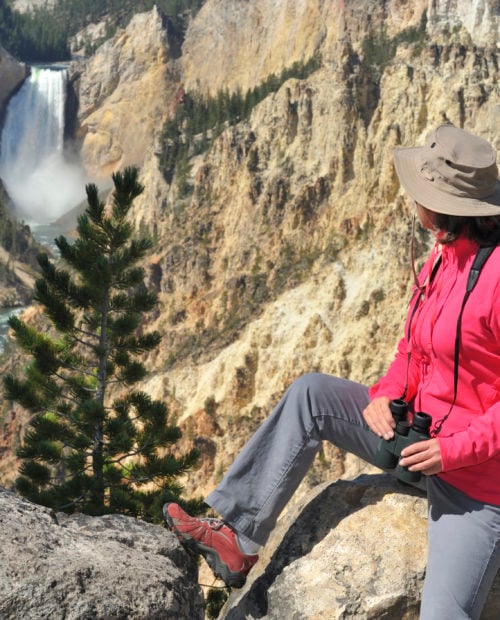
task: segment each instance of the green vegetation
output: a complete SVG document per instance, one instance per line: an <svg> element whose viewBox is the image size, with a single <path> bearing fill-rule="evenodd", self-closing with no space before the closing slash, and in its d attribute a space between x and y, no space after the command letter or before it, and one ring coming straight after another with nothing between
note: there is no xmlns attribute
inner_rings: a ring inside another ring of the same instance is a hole
<svg viewBox="0 0 500 620"><path fill-rule="evenodd" d="M4 265L0 266L0 282L7 284L16 284L16 279L10 269L10 263L15 260L19 260L32 268L36 270L38 265L36 258L39 251L40 247L33 237L29 226L24 223L19 221L9 213L5 205L9 202L0 182L0 245L8 252L9 258L8 257L9 264ZM27 290L26 298L30 298L30 295Z"/></svg>
<svg viewBox="0 0 500 620"><path fill-rule="evenodd" d="M253 108L271 93L276 92L285 81L291 78L305 79L322 65L320 56L314 56L304 63L296 62L290 67L283 70L279 76L272 74L264 82L243 94L239 91L231 93L226 90L220 90L215 97L205 97L195 93L186 93L177 107L175 117L166 122L163 131L163 152L160 160L160 164L167 182L171 183L175 172L181 172L180 179L184 179L188 158L206 150L212 140L216 138L226 126L233 125L249 116Z"/></svg>
<svg viewBox="0 0 500 620"><path fill-rule="evenodd" d="M395 56L398 46L404 42L415 45L414 54L417 55L422 51L427 37L426 33L427 15L424 10L419 26L406 28L391 39L383 26L379 32L372 32L363 40L363 65L367 67L369 72L372 76L373 81L378 82L385 68Z"/></svg>
<svg viewBox="0 0 500 620"><path fill-rule="evenodd" d="M156 348L160 339L159 332L145 330L144 315L155 307L158 298L144 286L144 271L138 264L152 246L150 238L136 238L127 217L133 201L144 189L137 181L137 169L130 168L113 176L115 188L110 213L100 200L96 186L87 185L88 207L78 221L78 238L71 244L62 236L55 240L62 259L55 265L45 253L38 257L43 276L36 283L35 300L41 304L50 325L38 329L13 316L9 321L17 343L32 359L20 374L13 373L4 378L5 398L18 402L33 415L18 455L22 463L16 485L19 492L33 501L60 510L92 514L121 513L161 522L162 502L179 499L182 489L175 479L195 463L198 454L194 449L178 457L167 451L181 436L179 428L168 422L168 412L163 402L154 400L146 393L134 387L147 374L139 356Z"/></svg>
<svg viewBox="0 0 500 620"><path fill-rule="evenodd" d="M19 13L12 10L7 0L0 0L0 43L12 54L25 62L47 62L67 60L70 56L69 39L89 24L96 23L105 19L108 27L104 39L111 37L117 28L126 26L134 14L151 10L155 5L170 18L172 33L182 40L189 17L197 12L205 0L56 0L53 9L37 8L27 13Z"/></svg>
<svg viewBox="0 0 500 620"><path fill-rule="evenodd" d="M31 265L37 251L37 246L31 234L31 231L28 225L20 223L14 218L7 216L0 202L0 245L10 254L13 259L19 259Z"/></svg>
<svg viewBox="0 0 500 620"><path fill-rule="evenodd" d="M226 602L229 596L231 590L228 588L211 588L208 592L206 598L206 611L207 617L211 620L217 619L223 606Z"/></svg>
<svg viewBox="0 0 500 620"><path fill-rule="evenodd" d="M0 44L16 57L24 61L33 61L46 62L65 59L69 58L69 49L67 39L66 25L54 19L51 13L44 9L38 9L32 13L26 14L21 14L13 11L5 0L0 0Z"/></svg>

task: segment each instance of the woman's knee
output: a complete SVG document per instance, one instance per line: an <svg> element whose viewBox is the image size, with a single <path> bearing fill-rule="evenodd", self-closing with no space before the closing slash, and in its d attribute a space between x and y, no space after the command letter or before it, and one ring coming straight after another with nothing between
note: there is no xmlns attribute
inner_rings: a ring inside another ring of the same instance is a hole
<svg viewBox="0 0 500 620"><path fill-rule="evenodd" d="M368 401L366 386L341 378L323 373L312 372L304 374L294 381L289 388L290 392L297 398L306 398L314 410L321 412L335 408L346 406L348 408L352 408L356 409L361 405L365 407Z"/></svg>
<svg viewBox="0 0 500 620"><path fill-rule="evenodd" d="M310 373L305 373L293 381L290 387L295 390L306 391L311 390L315 391L319 385L323 383L325 377L330 377L322 373L314 372Z"/></svg>
<svg viewBox="0 0 500 620"><path fill-rule="evenodd" d="M292 383L288 391L288 397L306 406L313 416L322 408L327 393L331 393L335 391L334 385L336 381L336 377L331 376L321 373L314 372L303 374Z"/></svg>

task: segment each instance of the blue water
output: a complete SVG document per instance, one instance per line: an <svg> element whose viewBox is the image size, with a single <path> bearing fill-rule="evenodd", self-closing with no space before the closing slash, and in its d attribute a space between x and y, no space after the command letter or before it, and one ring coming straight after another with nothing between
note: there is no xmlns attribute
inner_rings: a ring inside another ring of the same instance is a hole
<svg viewBox="0 0 500 620"><path fill-rule="evenodd" d="M10 316L20 314L26 308L22 307L17 307L15 308L6 308L0 309L0 354L4 354L6 340L6 336L9 329L7 322Z"/></svg>

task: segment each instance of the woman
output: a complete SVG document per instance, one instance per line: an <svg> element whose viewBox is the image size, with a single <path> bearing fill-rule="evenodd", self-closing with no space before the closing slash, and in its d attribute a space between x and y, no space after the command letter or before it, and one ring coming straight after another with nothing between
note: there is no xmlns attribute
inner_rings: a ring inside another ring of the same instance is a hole
<svg viewBox="0 0 500 620"><path fill-rule="evenodd" d="M489 143L447 123L433 132L424 147L395 149L394 158L399 179L413 201L421 224L435 233L436 243L416 282L403 339L399 342L397 356L386 374L371 388L346 380L321 374L305 375L292 384L276 408L244 448L218 487L209 496L206 501L223 519L195 519L174 504L163 507L167 523L185 546L205 556L213 571L229 585L240 587L258 557L259 547L265 543L281 511L304 476L324 438L374 464L379 438L391 439L396 425L388 406L392 399L403 398L413 412L422 411L432 415L431 437L403 448L399 464L425 476L429 505L428 534L428 562L420 615L423 620L478 618L500 564L500 250L495 248L481 270L470 271L480 244L495 244L500 234L500 185L495 152Z"/></svg>

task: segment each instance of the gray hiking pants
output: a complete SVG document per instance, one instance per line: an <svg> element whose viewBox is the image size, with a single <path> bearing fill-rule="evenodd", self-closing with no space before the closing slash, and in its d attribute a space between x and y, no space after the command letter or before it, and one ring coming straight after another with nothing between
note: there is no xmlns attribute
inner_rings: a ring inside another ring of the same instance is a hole
<svg viewBox="0 0 500 620"><path fill-rule="evenodd" d="M362 412L369 402L368 389L363 385L324 374L307 374L292 384L274 410L245 446L219 485L207 498L207 503L235 529L257 543L264 544L273 528L280 513L307 472L323 440L327 440L373 464L379 439L364 422ZM428 534L429 538L428 561L420 616L422 620L458 620L464 618L478 619L500 563L500 507L475 501L434 476L426 477L429 505Z"/></svg>

